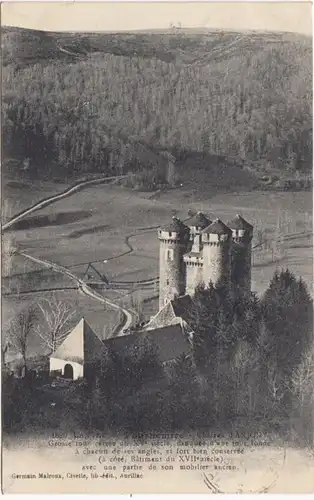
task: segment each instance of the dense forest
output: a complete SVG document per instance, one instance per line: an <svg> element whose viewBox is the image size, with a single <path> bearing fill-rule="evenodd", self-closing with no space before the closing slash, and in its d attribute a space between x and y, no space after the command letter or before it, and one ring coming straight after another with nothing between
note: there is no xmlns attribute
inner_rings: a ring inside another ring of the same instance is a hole
<svg viewBox="0 0 314 500"><path fill-rule="evenodd" d="M159 150L169 150L176 156L181 151L205 152L212 155L232 157L256 168L262 163L284 170L310 172L312 167L312 55L310 39L282 34L235 33L219 32L204 34L183 33L179 34L105 34L91 35L44 33L6 28L2 38L4 67L2 72L3 94L3 150L5 155L23 159L17 168L31 173L45 171L52 176L58 167L64 178L78 174L94 172L121 174L131 170L150 169L161 161Z"/></svg>
<svg viewBox="0 0 314 500"><path fill-rule="evenodd" d="M259 299L254 294L246 301L228 293L223 285L198 288L193 299L193 304L188 312L194 331L193 347L190 355L181 356L172 365L161 365L156 352L148 341L141 341L126 355L104 351L103 356L88 372L97 376L87 377L87 382L72 382L71 389L51 396L55 401L53 409L40 380L14 379L3 369L3 394L5 411L3 422L5 432L10 432L57 428L65 432L71 429L84 429L85 432L99 430L105 433L118 432L141 432L170 429L211 429L218 425L228 430L241 419L246 429L267 434L273 432L289 441L303 445L313 445L314 372L313 367L313 302L302 279L297 279L288 269L275 273L264 295Z"/></svg>

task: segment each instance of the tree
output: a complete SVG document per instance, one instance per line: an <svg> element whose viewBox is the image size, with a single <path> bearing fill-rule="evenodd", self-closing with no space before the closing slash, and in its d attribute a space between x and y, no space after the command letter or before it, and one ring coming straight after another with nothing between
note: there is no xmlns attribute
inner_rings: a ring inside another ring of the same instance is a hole
<svg viewBox="0 0 314 500"><path fill-rule="evenodd" d="M15 244L14 239L6 234L2 236L2 271L4 276L9 276L12 269L13 261L13 257L16 251L16 247Z"/></svg>
<svg viewBox="0 0 314 500"><path fill-rule="evenodd" d="M313 339L313 303L306 286L302 279L297 280L293 274L287 269L275 273L261 301L262 308L262 312L267 330L268 328L272 355L275 356L278 368L290 376L294 368L300 363L303 354ZM298 328L294 327L298 324Z"/></svg>
<svg viewBox="0 0 314 500"><path fill-rule="evenodd" d="M158 355L157 350L154 344L144 336L139 336L130 348L128 358L129 364L126 363L127 370L126 377L136 385L140 385L149 378L157 379L162 370Z"/></svg>
<svg viewBox="0 0 314 500"><path fill-rule="evenodd" d="M141 290L136 290L130 295L129 296L129 304L134 312L136 313L138 323L141 323L144 319L143 303L142 294Z"/></svg>
<svg viewBox="0 0 314 500"><path fill-rule="evenodd" d="M211 295L212 289L208 290L200 284L196 289L192 304L191 309L188 313L189 317L189 322L194 332L193 341L193 345L194 359L197 365L201 368L205 368L209 360L214 334L213 319L213 315L216 309L214 307L210 307L211 301Z"/></svg>
<svg viewBox="0 0 314 500"><path fill-rule="evenodd" d="M234 384L233 400L235 412L238 416L248 415L252 414L255 403L254 399L257 394L254 394L255 384L252 379L252 377L256 370L254 350L248 342L244 340L239 340L237 344L235 352L230 367Z"/></svg>
<svg viewBox="0 0 314 500"><path fill-rule="evenodd" d="M188 424L193 425L197 408L198 398L200 392L197 377L197 373L193 361L190 356L186 354L181 354L174 362L170 369L169 385L170 389L171 400L169 401L171 417L175 426L184 426Z"/></svg>
<svg viewBox="0 0 314 500"><path fill-rule="evenodd" d="M76 312L69 303L57 299L56 295L54 293L51 298L43 298L38 304L41 314L41 322L37 325L36 332L42 340L45 347L49 349L49 354L55 351L66 337L68 333L68 328L76 313Z"/></svg>
<svg viewBox="0 0 314 500"><path fill-rule="evenodd" d="M14 63L16 56L8 57L8 62L3 69L3 143L5 152L14 152L30 159L28 171L23 173L23 161L16 168L26 176L31 175L43 161L57 161L64 175L85 171L126 172L130 170L123 146L127 137L146 145L166 149L206 151L210 154L223 154L258 163L274 163L282 168L287 168L287 162L294 170L301 162L311 171L312 141L311 95L310 90L312 77L309 45L299 41L257 47L255 38L238 54L233 54L226 62L228 71L219 59L211 62L210 70L205 58L199 65L174 64L171 60L179 49L183 60L190 60L203 53L203 36L183 45L181 37L134 38L134 43L140 48L137 56L125 38L120 38L119 54L106 35L102 35L103 50L69 65L67 61L45 61L44 68L27 57L20 67ZM84 39L84 52L91 50L92 42ZM4 49L10 54L13 44L5 40ZM207 39L209 53L211 41Z"/></svg>
<svg viewBox="0 0 314 500"><path fill-rule="evenodd" d="M193 362L190 356L186 354L181 354L175 361L172 368L171 379L171 384L173 388L174 392L183 397L184 397L191 393L191 394L195 393L196 387L197 387L196 372Z"/></svg>
<svg viewBox="0 0 314 500"><path fill-rule="evenodd" d="M1 351L1 363L2 369L6 370L7 355L9 351L12 346L12 342L11 344L10 340L6 339L3 338L3 334L2 332Z"/></svg>
<svg viewBox="0 0 314 500"><path fill-rule="evenodd" d="M30 336L34 329L35 323L37 316L35 307L32 304L30 307L22 311L11 321L10 326L10 340L14 348L22 357L25 370L27 369L27 353Z"/></svg>
<svg viewBox="0 0 314 500"><path fill-rule="evenodd" d="M293 410L292 415L293 419L296 423L293 424L304 442L308 445L313 446L314 440L314 359L314 351L311 347L303 356L301 363L294 370L288 387L293 397Z"/></svg>

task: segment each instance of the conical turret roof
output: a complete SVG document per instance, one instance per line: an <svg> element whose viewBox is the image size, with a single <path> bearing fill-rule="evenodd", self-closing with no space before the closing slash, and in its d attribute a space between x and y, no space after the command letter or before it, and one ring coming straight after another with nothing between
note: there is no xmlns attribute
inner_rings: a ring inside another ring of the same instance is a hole
<svg viewBox="0 0 314 500"><path fill-rule="evenodd" d="M202 212L197 212L197 213L187 220L186 223L189 227L199 227L202 229L203 229L207 227L211 224L212 221Z"/></svg>
<svg viewBox="0 0 314 500"><path fill-rule="evenodd" d="M227 226L218 218L215 221L203 230L202 233L215 234L221 235L222 234L230 234L232 233L231 229Z"/></svg>
<svg viewBox="0 0 314 500"><path fill-rule="evenodd" d="M241 216L238 213L232 220L227 223L228 227L229 227L232 229L245 230L249 230L249 231L253 230L253 226L249 223Z"/></svg>
<svg viewBox="0 0 314 500"><path fill-rule="evenodd" d="M166 231L172 232L176 232L182 234L188 231L188 227L178 218L174 216L173 218L172 216L172 221L165 225L161 227L161 230Z"/></svg>
<svg viewBox="0 0 314 500"><path fill-rule="evenodd" d="M102 342L96 334L87 323L83 317L51 356L54 358L59 358L65 361L71 361L80 363L84 363L92 361L100 355L103 346Z"/></svg>

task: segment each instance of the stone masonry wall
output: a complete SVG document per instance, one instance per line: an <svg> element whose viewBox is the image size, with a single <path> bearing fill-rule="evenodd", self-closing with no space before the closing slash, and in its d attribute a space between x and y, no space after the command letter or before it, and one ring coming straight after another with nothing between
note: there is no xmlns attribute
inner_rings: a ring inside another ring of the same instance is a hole
<svg viewBox="0 0 314 500"><path fill-rule="evenodd" d="M159 289L160 287L159 302L159 308L163 307L167 301L171 300L176 296L184 295L185 289L185 267L183 264L183 254L185 251L185 246L175 240L161 241L160 242L160 256L159 260L160 264L160 273L159 271L160 280ZM171 254L169 256L167 251L170 250Z"/></svg>
<svg viewBox="0 0 314 500"><path fill-rule="evenodd" d="M190 263L186 263L186 293L192 296L194 295L194 293L196 286L202 282L203 282L203 266L199 264Z"/></svg>
<svg viewBox="0 0 314 500"><path fill-rule="evenodd" d="M204 245L203 250L203 279L206 286L211 281L215 286L221 279L226 280L229 284L231 281L231 245L229 241L222 243L212 243Z"/></svg>

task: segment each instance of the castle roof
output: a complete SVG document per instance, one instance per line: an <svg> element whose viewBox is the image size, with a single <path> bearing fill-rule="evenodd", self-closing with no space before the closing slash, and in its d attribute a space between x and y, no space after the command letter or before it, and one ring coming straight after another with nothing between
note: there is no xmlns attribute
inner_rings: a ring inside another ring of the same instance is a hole
<svg viewBox="0 0 314 500"><path fill-rule="evenodd" d="M185 319L187 314L191 309L193 305L193 302L191 296L187 294L188 295L181 296L171 301L172 307L174 312L176 316Z"/></svg>
<svg viewBox="0 0 314 500"><path fill-rule="evenodd" d="M204 229L203 228L202 233L215 234L221 235L222 234L231 234L232 232L230 228L226 225L218 218L214 220L214 222Z"/></svg>
<svg viewBox="0 0 314 500"><path fill-rule="evenodd" d="M173 360L183 354L187 354L190 350L190 344L185 338L182 325L178 322L177 324L173 324L162 327L136 333L108 339L103 342L103 346L122 355L128 353L132 347L136 347L138 343L145 340L152 344L155 349L160 362L165 362Z"/></svg>
<svg viewBox="0 0 314 500"><path fill-rule="evenodd" d="M164 226L161 227L161 230L165 231L181 233L181 234L186 232L188 229L188 227L178 218L174 216L173 218L172 216L172 221Z"/></svg>
<svg viewBox="0 0 314 500"><path fill-rule="evenodd" d="M200 212L197 212L197 213L187 220L186 223L189 227L199 227L202 229L206 228L207 226L211 224L212 221L207 217L206 217L204 213Z"/></svg>
<svg viewBox="0 0 314 500"><path fill-rule="evenodd" d="M149 322L144 328L146 330L150 330L175 324L178 324L179 320L183 320L183 329L186 334L186 326L185 322L189 319L191 309L193 305L193 302L190 295L185 295L176 298L166 303L158 312Z"/></svg>
<svg viewBox="0 0 314 500"><path fill-rule="evenodd" d="M238 214L231 220L226 224L232 229L249 230L249 231L253 230L253 226L249 223L242 217Z"/></svg>
<svg viewBox="0 0 314 500"><path fill-rule="evenodd" d="M102 342L100 339L87 323L83 317L61 344L51 356L53 358L58 358L66 361L70 361L80 363L87 363L99 356L102 348Z"/></svg>

